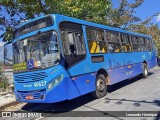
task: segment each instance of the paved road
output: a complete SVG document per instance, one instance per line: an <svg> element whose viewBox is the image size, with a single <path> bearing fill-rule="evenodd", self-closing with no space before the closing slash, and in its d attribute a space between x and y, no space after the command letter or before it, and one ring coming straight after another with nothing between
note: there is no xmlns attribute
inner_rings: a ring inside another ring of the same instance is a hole
<svg viewBox="0 0 160 120"><path fill-rule="evenodd" d="M70 101L64 101L59 103L49 104L26 104L24 103L17 106L6 109L7 111L11 110L16 111L24 111L33 112L38 111L43 113L49 111L47 112L56 111L83 111L81 112L74 112L74 115L78 115L80 116L93 114L94 113L96 115L107 114L107 111L159 111L159 115L160 113L160 68L157 68L150 71L150 75L147 79L143 79L139 77L124 81L109 87L108 89L108 93L104 98L98 99L94 99L88 94L72 100ZM134 118L130 117L122 117L118 115L119 113L115 114L111 114L108 112L109 117L102 117L98 118L94 117L88 117L82 119L88 119L92 120L93 119L102 119L121 120L125 119L140 120L160 120L160 118L156 117L138 117ZM40 117L42 118L37 118L37 120L42 119L42 120L47 119L51 120L53 118L57 120L62 119L75 119L74 117L68 117L64 118L60 117L54 118L56 117L47 117L54 115L51 113L46 113L45 116ZM85 111L98 111L96 112L83 112ZM61 114L57 112L57 115L59 115L65 114L65 112ZM76 119L81 119L83 118L79 117L76 117ZM21 120L25 118L17 118ZM16 118L11 118L14 119Z"/></svg>

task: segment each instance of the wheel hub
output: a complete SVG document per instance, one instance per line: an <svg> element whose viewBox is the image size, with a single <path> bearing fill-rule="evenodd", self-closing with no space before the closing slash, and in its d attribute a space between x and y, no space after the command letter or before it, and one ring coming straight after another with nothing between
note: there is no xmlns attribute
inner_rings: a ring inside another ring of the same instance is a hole
<svg viewBox="0 0 160 120"><path fill-rule="evenodd" d="M148 73L146 67L144 70L145 75L149 74Z"/></svg>
<svg viewBox="0 0 160 120"><path fill-rule="evenodd" d="M97 89L101 92L103 92L105 88L105 84L103 80L99 79L97 82Z"/></svg>

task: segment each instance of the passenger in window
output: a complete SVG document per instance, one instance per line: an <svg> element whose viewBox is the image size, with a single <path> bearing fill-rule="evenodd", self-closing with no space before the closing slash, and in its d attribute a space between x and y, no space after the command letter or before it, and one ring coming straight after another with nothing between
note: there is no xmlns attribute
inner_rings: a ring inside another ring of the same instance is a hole
<svg viewBox="0 0 160 120"><path fill-rule="evenodd" d="M75 46L74 44L70 45L69 47L71 55L71 56L75 56L76 55Z"/></svg>
<svg viewBox="0 0 160 120"><path fill-rule="evenodd" d="M116 46L114 50L114 52L120 52L120 49Z"/></svg>
<svg viewBox="0 0 160 120"><path fill-rule="evenodd" d="M114 45L112 44L108 44L108 47L109 51L113 52L114 48Z"/></svg>
<svg viewBox="0 0 160 120"><path fill-rule="evenodd" d="M128 51L126 50L126 46L124 46L122 47L124 52Z"/></svg>
<svg viewBox="0 0 160 120"><path fill-rule="evenodd" d="M131 47L128 43L128 45L126 45L126 49L128 53L129 52L131 51Z"/></svg>

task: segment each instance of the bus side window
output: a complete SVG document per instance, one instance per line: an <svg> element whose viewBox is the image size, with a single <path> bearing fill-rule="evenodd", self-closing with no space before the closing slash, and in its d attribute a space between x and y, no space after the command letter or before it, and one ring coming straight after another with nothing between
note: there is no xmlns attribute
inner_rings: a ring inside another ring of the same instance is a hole
<svg viewBox="0 0 160 120"><path fill-rule="evenodd" d="M152 45L152 39L149 39L149 46L148 44L149 48L149 51L152 51L153 49L153 45L152 47L153 43Z"/></svg>
<svg viewBox="0 0 160 120"><path fill-rule="evenodd" d="M81 54L85 54L85 49L83 39L82 33L69 31L63 31L62 30L61 35L63 39L63 45L64 51L66 55L72 55L70 56Z"/></svg>
<svg viewBox="0 0 160 120"><path fill-rule="evenodd" d="M74 34L71 32L72 33L68 32L68 46L69 44L68 48L69 46L70 55L73 55L71 56L76 55L75 41Z"/></svg>
<svg viewBox="0 0 160 120"><path fill-rule="evenodd" d="M132 43L133 49L135 52L141 51L141 44L139 40L139 37L135 36L132 36L132 41L131 39Z"/></svg>
<svg viewBox="0 0 160 120"><path fill-rule="evenodd" d="M113 35L110 31L106 31L106 37L108 45L108 48L109 52L114 52L114 47L115 49L114 42Z"/></svg>
<svg viewBox="0 0 160 120"><path fill-rule="evenodd" d="M76 43L75 41L76 45L76 54L85 54L85 50L84 41L82 33L75 33L75 37Z"/></svg>
<svg viewBox="0 0 160 120"><path fill-rule="evenodd" d="M121 52L121 45L120 38L120 34L116 33L114 33L115 38L114 39L115 43L115 47L114 52Z"/></svg>
<svg viewBox="0 0 160 120"><path fill-rule="evenodd" d="M146 45L145 42L145 38L140 37L139 39L140 41L141 47L141 51L146 51L146 47L145 49Z"/></svg>
<svg viewBox="0 0 160 120"><path fill-rule="evenodd" d="M148 37L146 40L146 47L147 51L150 51L150 41Z"/></svg>
<svg viewBox="0 0 160 120"><path fill-rule="evenodd" d="M131 39L129 35L125 34L121 34L121 36L122 48L124 52L131 52L132 51L132 47L131 40L129 39Z"/></svg>
<svg viewBox="0 0 160 120"><path fill-rule="evenodd" d="M104 39L104 34L103 30L101 30L94 28L87 28L86 32L87 30L87 37L88 45L90 53L93 53L91 54L96 53L106 53L107 52L107 48L106 41Z"/></svg>
<svg viewBox="0 0 160 120"><path fill-rule="evenodd" d="M84 59L86 55L86 52L84 40L83 36L82 25L70 22L62 22L60 25L61 37L62 43L64 54L65 63L67 68L70 67L75 64Z"/></svg>
<svg viewBox="0 0 160 120"><path fill-rule="evenodd" d="M115 53L121 52L121 49L120 38L119 34L116 32L110 31L106 31L106 37L108 45L108 48L110 52L117 52Z"/></svg>
<svg viewBox="0 0 160 120"><path fill-rule="evenodd" d="M68 36L68 32L64 30L61 30L61 34L62 44L64 52L65 55L69 55L70 54L69 45L68 47L69 43ZM67 46L66 47L66 45L67 45Z"/></svg>

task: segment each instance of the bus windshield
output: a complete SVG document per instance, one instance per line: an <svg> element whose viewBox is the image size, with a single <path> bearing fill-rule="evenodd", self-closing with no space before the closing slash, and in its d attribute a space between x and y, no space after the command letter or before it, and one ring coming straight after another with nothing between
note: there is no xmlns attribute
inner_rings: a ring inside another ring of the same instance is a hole
<svg viewBox="0 0 160 120"><path fill-rule="evenodd" d="M37 69L41 69L53 66L59 63L60 61L60 57L59 46L56 32L52 31L48 32L42 33L41 34L18 41L13 44L14 64L14 71L16 72L27 71Z"/></svg>

